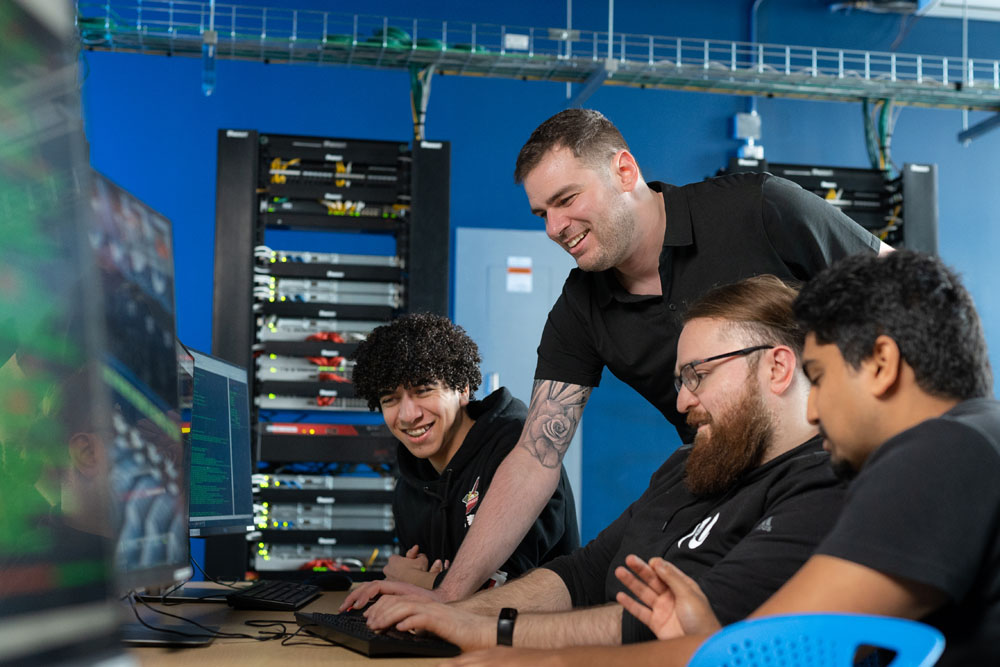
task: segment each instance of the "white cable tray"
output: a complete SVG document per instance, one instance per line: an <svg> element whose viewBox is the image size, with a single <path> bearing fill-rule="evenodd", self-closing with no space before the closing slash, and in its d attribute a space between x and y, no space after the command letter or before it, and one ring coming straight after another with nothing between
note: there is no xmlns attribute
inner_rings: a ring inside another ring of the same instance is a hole
<svg viewBox="0 0 1000 667"><path fill-rule="evenodd" d="M84 45L90 49L190 56L203 56L203 47L216 41L216 57L258 60L271 63L304 63L389 68L434 67L437 73L620 85L852 101L868 98L891 98L898 104L1000 110L1000 60L910 54L615 33L609 45L607 32L387 17L216 3L213 24L209 3L184 0L78 0L78 26Z"/></svg>

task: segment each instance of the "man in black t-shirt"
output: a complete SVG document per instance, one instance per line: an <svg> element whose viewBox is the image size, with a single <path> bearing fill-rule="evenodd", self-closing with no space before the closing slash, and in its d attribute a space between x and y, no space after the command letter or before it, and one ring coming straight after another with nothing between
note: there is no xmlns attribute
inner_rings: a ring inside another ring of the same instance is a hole
<svg viewBox="0 0 1000 667"><path fill-rule="evenodd" d="M938 665L1000 665L1000 438L1000 403L991 399L993 381L981 324L969 295L956 275L935 258L911 251L901 251L882 258L853 256L826 270L803 288L794 310L807 335L803 356L805 372L812 384L807 418L819 427L836 470L853 476L841 517L812 557L792 579L755 612L752 617L813 612L861 613L917 619L941 629L947 643ZM622 572L621 577L642 602L620 597L625 607L663 639L680 638L617 651L551 655L548 664L641 664L683 665L719 623L703 601L697 584L659 558L647 564L633 558L629 564L644 581ZM502 664L537 664L541 655L502 655Z"/></svg>
<svg viewBox="0 0 1000 667"><path fill-rule="evenodd" d="M523 183L532 212L545 220L546 233L578 262L548 318L538 350L536 376L522 438L497 471L493 487L448 574L432 596L442 601L465 598L514 548L559 480L559 467L589 398L605 366L658 408L680 431L685 442L692 434L674 407L676 396L671 380L680 325L678 312L712 287L767 273L783 279L805 281L834 260L858 252L875 253L888 247L832 206L791 182L765 174L737 174L681 187L646 181L619 130L597 111L570 108L539 125L519 153L514 180Z"/></svg>
<svg viewBox="0 0 1000 667"><path fill-rule="evenodd" d="M715 613L729 623L743 618L786 581L810 555L837 518L844 489L830 471L828 458L805 415L808 387L798 361L803 339L790 310L796 291L769 275L714 289L689 309L678 346L678 408L697 431L693 445L680 448L652 476L649 487L622 515L582 549L553 560L515 581L451 606L420 599L389 596L365 614L376 631L398 623L401 630L427 629L467 649L490 647L504 640L498 629L498 614L505 606L521 611L507 637L516 646L543 647L629 643L655 638L646 627L614 601L622 586L613 575L630 553L664 557L697 579Z"/></svg>

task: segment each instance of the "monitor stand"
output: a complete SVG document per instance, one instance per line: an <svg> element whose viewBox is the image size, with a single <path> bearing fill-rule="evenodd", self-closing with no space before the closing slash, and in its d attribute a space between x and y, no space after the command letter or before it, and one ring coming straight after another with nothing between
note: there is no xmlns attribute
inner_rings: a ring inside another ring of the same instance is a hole
<svg viewBox="0 0 1000 667"><path fill-rule="evenodd" d="M139 594L139 599L148 602L181 603L201 602L226 603L225 596L234 591L235 589L220 588L215 586L200 585L194 582L183 585L174 590L162 589L170 592L165 595L161 594L157 591L150 590Z"/></svg>
<svg viewBox="0 0 1000 667"><path fill-rule="evenodd" d="M205 646L213 641L220 628L216 625L204 625L200 627L192 623L186 623L158 614L146 614L142 621L134 620L123 623L121 627L122 642L128 646L189 647ZM146 593L138 596L149 601L158 602L163 601L162 596L152 595L159 589L148 589ZM133 605L129 615L138 614L140 610Z"/></svg>
<svg viewBox="0 0 1000 667"><path fill-rule="evenodd" d="M159 624L160 627L187 634L178 634L161 630L155 630L137 622L122 624L121 631L123 644L127 646L143 647L143 646L187 648L204 646L210 644L214 639L214 633L219 631L219 626L206 626L202 629L190 624Z"/></svg>

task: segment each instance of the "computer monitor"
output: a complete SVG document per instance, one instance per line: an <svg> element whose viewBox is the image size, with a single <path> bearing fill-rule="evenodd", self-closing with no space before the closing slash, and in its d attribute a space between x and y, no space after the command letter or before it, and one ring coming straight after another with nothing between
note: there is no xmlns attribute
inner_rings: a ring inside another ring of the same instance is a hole
<svg viewBox="0 0 1000 667"><path fill-rule="evenodd" d="M190 441L189 474L190 487L189 532L193 538L246 532L253 523L253 507L251 473L251 435L247 369L206 354L188 349L194 361L193 396L189 437Z"/></svg>
<svg viewBox="0 0 1000 667"><path fill-rule="evenodd" d="M253 519L251 444L248 380L247 372L244 368L189 348L177 340L183 444L187 457L189 488L188 528L190 536L198 538L242 534L252 527ZM195 582L143 596L148 600L167 602L225 602L225 589Z"/></svg>
<svg viewBox="0 0 1000 667"><path fill-rule="evenodd" d="M181 434L173 290L173 273L170 221L100 174L93 173L91 199L94 222L89 238L97 254L101 288L104 294L107 341L103 377L111 392L111 499L118 527L116 561L122 590L168 586L191 577L187 524L188 490L186 460Z"/></svg>
<svg viewBox="0 0 1000 667"><path fill-rule="evenodd" d="M135 664L121 652L118 637L119 608L113 601L115 589L112 554L114 527L109 516L107 451L109 397L101 381L102 320L93 253L88 245L87 166L73 38L73 12L69 2L54 0L8 0L0 4L0 117L0 381L0 663L7 667Z"/></svg>

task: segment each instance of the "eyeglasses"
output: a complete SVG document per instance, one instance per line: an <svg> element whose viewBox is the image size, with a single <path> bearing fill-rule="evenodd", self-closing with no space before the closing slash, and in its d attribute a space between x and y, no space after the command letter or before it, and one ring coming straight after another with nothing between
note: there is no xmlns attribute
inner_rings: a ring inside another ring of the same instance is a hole
<svg viewBox="0 0 1000 667"><path fill-rule="evenodd" d="M732 357L741 356L745 356L754 352L768 349L772 349L776 346L770 345L757 345L699 360L691 361L680 368L679 375L674 378L674 385L677 392L679 393L682 386L687 388L690 392L694 393L700 385L702 377L695 369L696 366L709 362Z"/></svg>

